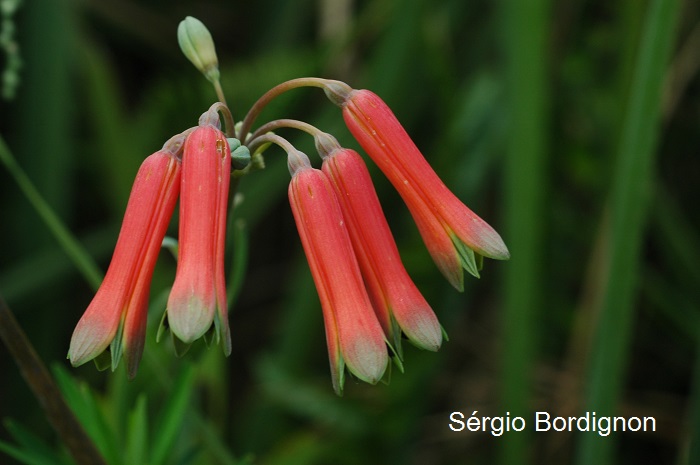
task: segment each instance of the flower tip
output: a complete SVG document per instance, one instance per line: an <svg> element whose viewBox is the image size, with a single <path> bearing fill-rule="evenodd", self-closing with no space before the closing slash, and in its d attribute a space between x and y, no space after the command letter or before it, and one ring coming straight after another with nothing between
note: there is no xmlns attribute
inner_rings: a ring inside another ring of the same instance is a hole
<svg viewBox="0 0 700 465"><path fill-rule="evenodd" d="M186 344L191 344L204 335L209 327L199 319L196 321L192 321L192 319L188 319L181 321L178 319L174 320L171 320L169 324L170 329L173 335L182 342Z"/></svg>
<svg viewBox="0 0 700 465"><path fill-rule="evenodd" d="M510 260L510 253L507 247L499 235L495 232L495 238L491 238L485 249L479 251L480 254L486 257L497 260Z"/></svg>
<svg viewBox="0 0 700 465"><path fill-rule="evenodd" d="M92 345L81 347L74 349L72 344L67 355L67 358L73 367L78 367L94 359L100 355L100 354L104 353L105 349L96 348L96 347Z"/></svg>
<svg viewBox="0 0 700 465"><path fill-rule="evenodd" d="M464 275L463 270L464 269L460 268L456 270L446 270L440 269L443 275L452 286L459 292L464 292Z"/></svg>
<svg viewBox="0 0 700 465"><path fill-rule="evenodd" d="M80 366L102 354L109 346L117 329L111 332L110 328L105 328L88 318L80 320L72 336L67 356L72 366L76 367Z"/></svg>
<svg viewBox="0 0 700 465"><path fill-rule="evenodd" d="M359 379L374 385L382 378L387 367L388 363L388 353L384 344L379 348L371 340L359 339L352 349L344 352L344 361L349 370Z"/></svg>
<svg viewBox="0 0 700 465"><path fill-rule="evenodd" d="M213 306L207 305L200 299L196 296L192 296L188 299L172 299L167 308L167 325L174 336L185 344L191 344L205 334L212 325L214 317L213 310Z"/></svg>
<svg viewBox="0 0 700 465"><path fill-rule="evenodd" d="M421 349L436 352L440 349L442 342L442 332L438 325L437 329L431 326L422 328L413 335L409 336L409 340L416 346Z"/></svg>
<svg viewBox="0 0 700 465"><path fill-rule="evenodd" d="M501 260L509 260L511 257L510 253L507 247L503 243L503 248L500 254L496 256L495 260L496 259Z"/></svg>
<svg viewBox="0 0 700 465"><path fill-rule="evenodd" d="M83 356L85 355L79 355L74 351L70 348L67 357L73 367L77 367L80 366L88 361L89 360Z"/></svg>
<svg viewBox="0 0 700 465"><path fill-rule="evenodd" d="M485 257L498 260L507 260L511 257L508 249L498 232L486 223L479 219L476 229L477 233L472 244L470 241L462 241L469 247L479 254Z"/></svg>
<svg viewBox="0 0 700 465"><path fill-rule="evenodd" d="M421 349L430 351L437 352L441 346L443 339L443 334L441 326L436 316L430 307L426 306L417 306L399 316L402 320L398 321L404 335L412 344Z"/></svg>

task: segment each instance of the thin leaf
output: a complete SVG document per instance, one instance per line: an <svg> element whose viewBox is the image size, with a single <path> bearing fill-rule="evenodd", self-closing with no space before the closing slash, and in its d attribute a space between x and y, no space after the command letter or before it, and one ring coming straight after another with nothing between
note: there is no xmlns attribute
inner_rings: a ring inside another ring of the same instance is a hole
<svg viewBox="0 0 700 465"><path fill-rule="evenodd" d="M188 363L183 365L182 369L173 384L172 393L168 399L160 415L156 425L151 458L150 465L161 465L165 462L172 447L183 425L183 420L185 417L189 406L189 402L194 388L195 374L195 370L193 365Z"/></svg>
<svg viewBox="0 0 700 465"><path fill-rule="evenodd" d="M60 389L68 404L107 462L113 465L121 463L120 449L115 440L116 436L109 426L107 420L97 404L92 392L87 384L79 384L61 365L54 365L53 372Z"/></svg>
<svg viewBox="0 0 700 465"><path fill-rule="evenodd" d="M19 165L0 135L0 161L7 169L19 186L23 193L65 252L70 258L89 284L96 290L100 285L103 275L91 257L73 235L39 192L24 171Z"/></svg>
<svg viewBox="0 0 700 465"><path fill-rule="evenodd" d="M542 293L541 264L544 237L543 222L545 208L546 172L549 116L548 112L550 87L548 73L549 39L552 26L550 0L521 1L517 0L502 0L502 29L506 59L506 97L510 101L505 183L505 197L506 207L505 238L513 257L504 268L506 275L502 338L504 342L501 371L501 408L515 415L527 415L529 411L535 350L539 336L536 323ZM500 462L506 464L526 463L529 437L527 433L512 436L499 447Z"/></svg>
<svg viewBox="0 0 700 465"><path fill-rule="evenodd" d="M25 428L12 420L4 420L5 427L15 440L21 447L17 449L21 454L22 458L14 457L25 463L32 465L54 465L66 463L63 457L55 450L48 445L41 439ZM8 444L10 448L14 447Z"/></svg>
<svg viewBox="0 0 700 465"><path fill-rule="evenodd" d="M660 127L662 86L674 40L680 7L679 0L654 0L649 3L641 38L624 119L610 198L610 222L608 254L603 273L608 276L602 296L600 311L594 336L585 391L584 411L595 411L600 415L611 415L615 413L625 377L638 275L633 271L639 267L642 238L646 226L649 194L652 185L654 156ZM615 443L614 438L603 438L597 435L581 435L575 462L579 465L606 464L611 462Z"/></svg>
<svg viewBox="0 0 700 465"><path fill-rule="evenodd" d="M27 465L55 465L55 462L45 461L36 457L32 451L19 448L9 443L0 440L0 451L20 462Z"/></svg>
<svg viewBox="0 0 700 465"><path fill-rule="evenodd" d="M147 463L148 427L148 422L146 406L147 406L145 393L138 396L135 407L129 415L125 451L125 464L142 464Z"/></svg>

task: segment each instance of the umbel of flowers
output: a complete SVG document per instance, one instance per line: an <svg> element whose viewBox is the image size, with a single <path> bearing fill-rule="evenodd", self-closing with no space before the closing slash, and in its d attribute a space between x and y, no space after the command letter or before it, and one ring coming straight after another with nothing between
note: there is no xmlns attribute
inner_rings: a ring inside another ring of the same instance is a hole
<svg viewBox="0 0 700 465"><path fill-rule="evenodd" d="M253 125L263 108L280 94L299 87L321 87L331 101L341 108L347 128L403 198L437 267L456 289L463 290L464 270L478 278L484 257L506 260L510 254L498 233L457 198L436 174L387 105L370 90L357 90L342 82L318 78L298 78L273 87L258 100L237 126L228 110L219 80L218 61L211 35L201 22L188 16L180 25L177 36L184 54L213 84L219 99L200 119L199 124L170 139L161 150L146 158L136 176L113 257L102 284L73 333L68 356L75 367L94 358L99 368L116 368L123 354L129 378L135 376L143 350L150 280L167 227L179 196L179 254L176 274L158 334L158 340L169 329L179 354L199 338L220 343L228 356L231 348L224 270L227 212L231 177L240 177L263 167L262 154L273 144L285 150L291 178L288 192L291 209L321 303L334 391L342 395L346 370L359 379L373 384L383 378L390 359L403 370L402 338L424 350L437 351L445 338L437 317L405 269L363 158L356 151L342 147L334 137L302 121L283 119L266 122L251 133ZM282 128L298 129L312 135L322 165L315 169L310 158L274 132ZM222 132L219 114L224 116L226 133Z"/></svg>

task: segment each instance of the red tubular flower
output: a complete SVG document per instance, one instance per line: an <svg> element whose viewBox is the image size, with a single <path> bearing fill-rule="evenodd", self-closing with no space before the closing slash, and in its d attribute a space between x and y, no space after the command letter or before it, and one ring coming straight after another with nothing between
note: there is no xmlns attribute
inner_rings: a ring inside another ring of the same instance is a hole
<svg viewBox="0 0 700 465"><path fill-rule="evenodd" d="M364 162L356 151L339 148L323 154L323 171L331 180L337 194L368 292L379 320L388 338L400 352L401 330L417 347L435 351L441 346L442 332L436 316L409 276L404 267Z"/></svg>
<svg viewBox="0 0 700 465"><path fill-rule="evenodd" d="M111 345L111 367L115 370L123 351L126 362L129 379L135 376L143 350L149 294L149 285L164 235L173 212L180 187L180 162L175 156L183 141L174 138L160 151L153 154L144 160L134 182L113 256L102 284L73 332L68 355L73 366L78 366L100 355Z"/></svg>
<svg viewBox="0 0 700 465"><path fill-rule="evenodd" d="M478 277L478 258L474 254L496 259L509 259L509 253L499 234L489 225L462 203L444 184L430 166L387 105L375 94L367 90L347 90L340 87L340 92L334 96L340 102L346 124L353 135L398 191L407 205L434 260L447 279L459 290L463 289L463 267Z"/></svg>
<svg viewBox="0 0 700 465"><path fill-rule="evenodd" d="M293 152L288 155L292 178L289 188L289 199L297 227L318 292L323 311L333 386L336 393L341 394L344 382L344 365L361 380L375 384L383 375L388 362L387 348L382 329L372 308L350 240L339 204L330 181L322 171L311 168L307 157L300 152Z"/></svg>
<svg viewBox="0 0 700 465"><path fill-rule="evenodd" d="M179 255L175 280L168 300L166 312L168 325L173 334L186 344L192 343L211 329L213 322L217 342L223 339L223 348L226 355L231 353L230 333L228 323L224 268L225 233L231 165L230 149L224 134L212 124L201 123L187 138L184 149L181 188L179 235Z"/></svg>

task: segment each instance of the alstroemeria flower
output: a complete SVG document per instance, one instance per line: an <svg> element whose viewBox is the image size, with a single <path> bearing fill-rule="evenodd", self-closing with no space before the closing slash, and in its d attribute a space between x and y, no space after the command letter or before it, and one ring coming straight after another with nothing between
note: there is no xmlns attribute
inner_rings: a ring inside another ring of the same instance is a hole
<svg viewBox="0 0 700 465"><path fill-rule="evenodd" d="M337 198L330 181L322 171L312 168L307 157L302 152L289 152L288 162L292 179L288 191L292 211L322 306L334 390L341 395L344 382L344 365L359 379L374 384L383 377L388 361L387 347L382 329L370 302Z"/></svg>
<svg viewBox="0 0 700 465"><path fill-rule="evenodd" d="M200 120L200 124L187 138L183 153L179 226L179 254L175 280L168 299L166 312L167 324L175 337L188 344L205 335L213 327L216 333L216 342L223 341L224 354L229 355L231 351L224 270L225 233L231 166L231 156L227 139L218 127L218 116L211 116L209 111ZM205 121L207 114L215 124Z"/></svg>
<svg viewBox="0 0 700 465"><path fill-rule="evenodd" d="M442 331L436 316L405 270L396 245L384 215L365 163L357 152L349 149L338 148L322 154L324 159L322 169L331 180L336 191L368 292L380 322L388 338L400 353L402 331L412 343L421 348L436 351L442 343Z"/></svg>
<svg viewBox="0 0 700 465"><path fill-rule="evenodd" d="M135 179L111 262L102 284L74 330L71 341L68 356L73 366L78 366L101 355L111 344L111 368L115 369L123 352L129 378L135 376L143 350L148 305L150 281L166 230L174 209L180 187L180 161L175 157L182 145L182 137L176 136L167 143L162 150L151 155L144 160Z"/></svg>
<svg viewBox="0 0 700 465"><path fill-rule="evenodd" d="M345 122L352 134L397 190L408 207L431 255L441 271L454 287L463 291L463 268L478 277L478 255L496 259L508 259L510 255L500 235L489 225L467 207L447 188L428 163L387 105L375 94L367 90L356 90L339 87L341 92L333 96L342 107Z"/></svg>

